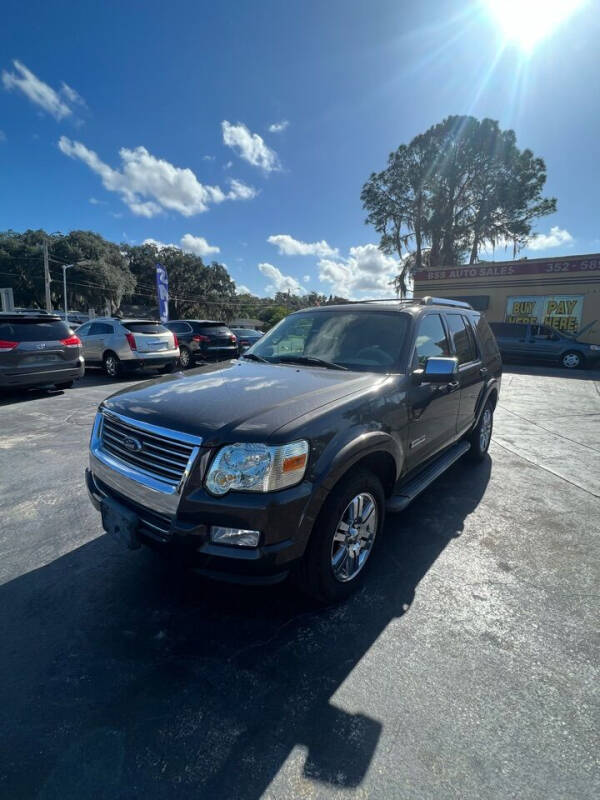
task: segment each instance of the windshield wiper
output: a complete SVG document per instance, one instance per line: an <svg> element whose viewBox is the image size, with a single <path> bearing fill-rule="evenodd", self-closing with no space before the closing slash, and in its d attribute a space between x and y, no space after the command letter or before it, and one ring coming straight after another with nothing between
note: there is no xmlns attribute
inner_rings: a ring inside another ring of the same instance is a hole
<svg viewBox="0 0 600 800"><path fill-rule="evenodd" d="M296 356L284 356L279 357L278 361L281 363L294 363L321 366L326 368L347 371L348 368L339 364L313 356L304 356L300 355Z"/></svg>
<svg viewBox="0 0 600 800"><path fill-rule="evenodd" d="M264 358L256 354L252 353L244 353L243 355L242 353L242 358L259 362L264 363L270 363Z"/></svg>

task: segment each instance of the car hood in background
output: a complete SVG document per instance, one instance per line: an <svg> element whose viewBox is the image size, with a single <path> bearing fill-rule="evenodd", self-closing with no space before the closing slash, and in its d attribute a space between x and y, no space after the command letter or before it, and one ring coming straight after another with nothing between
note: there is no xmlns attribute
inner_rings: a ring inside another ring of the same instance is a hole
<svg viewBox="0 0 600 800"><path fill-rule="evenodd" d="M340 371L292 365L264 364L240 360L225 362L165 377L125 389L106 399L102 405L107 409L144 422L203 437L206 444L234 441L238 438L260 440L271 435L282 426L325 405L357 392L371 390L386 379L385 375Z"/></svg>

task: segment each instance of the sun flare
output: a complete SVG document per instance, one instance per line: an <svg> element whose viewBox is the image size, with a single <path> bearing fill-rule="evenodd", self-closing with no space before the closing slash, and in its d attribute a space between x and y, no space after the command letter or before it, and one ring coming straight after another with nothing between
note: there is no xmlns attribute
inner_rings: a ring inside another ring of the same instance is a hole
<svg viewBox="0 0 600 800"><path fill-rule="evenodd" d="M516 41L524 51L532 51L540 40L553 32L557 27L574 13L579 7L583 6L586 0L484 0L486 6L507 40Z"/></svg>

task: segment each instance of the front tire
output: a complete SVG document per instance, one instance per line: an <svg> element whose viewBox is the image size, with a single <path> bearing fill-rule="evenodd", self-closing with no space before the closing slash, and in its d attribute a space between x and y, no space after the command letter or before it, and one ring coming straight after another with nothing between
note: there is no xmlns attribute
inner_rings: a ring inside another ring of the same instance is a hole
<svg viewBox="0 0 600 800"><path fill-rule="evenodd" d="M296 577L301 589L313 599L321 603L335 603L346 599L363 583L375 544L384 524L385 514L385 497L381 482L374 474L364 470L357 470L341 481L330 494L317 518L305 556Z"/></svg>
<svg viewBox="0 0 600 800"><path fill-rule="evenodd" d="M104 370L108 377L115 379L119 377L121 373L121 363L117 355L111 352L110 352L105 354L103 361Z"/></svg>
<svg viewBox="0 0 600 800"><path fill-rule="evenodd" d="M488 451L491 440L493 429L493 404L488 400L485 405L478 422L470 435L468 440L471 444L471 448L468 453L470 459L474 461L482 461L485 457Z"/></svg>
<svg viewBox="0 0 600 800"><path fill-rule="evenodd" d="M581 369L584 365L584 361L583 357L580 352L574 351L568 351L561 356L561 364L564 368L569 369Z"/></svg>

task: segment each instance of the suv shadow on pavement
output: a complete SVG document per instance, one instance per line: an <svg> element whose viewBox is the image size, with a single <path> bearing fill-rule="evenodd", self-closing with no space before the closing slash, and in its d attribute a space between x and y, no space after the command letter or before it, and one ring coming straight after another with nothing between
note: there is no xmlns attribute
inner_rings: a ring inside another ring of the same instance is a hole
<svg viewBox="0 0 600 800"><path fill-rule="evenodd" d="M144 549L133 559L104 534L66 555L57 554L51 562L0 587L0 603L5 612L2 639L0 748L3 754L3 796L69 800L82 797L111 798L260 798L297 744L306 749L303 777L334 790L360 786L378 747L383 722L360 712L348 713L330 700L390 623L409 612L420 582L453 538L460 536L466 518L479 505L491 473L489 455L481 464L453 466L403 514L389 517L368 585L343 605L315 611L288 585L251 589L215 583L169 568ZM353 705L358 709L369 709L374 694L406 692L401 662L394 674L364 685L354 683Z"/></svg>

